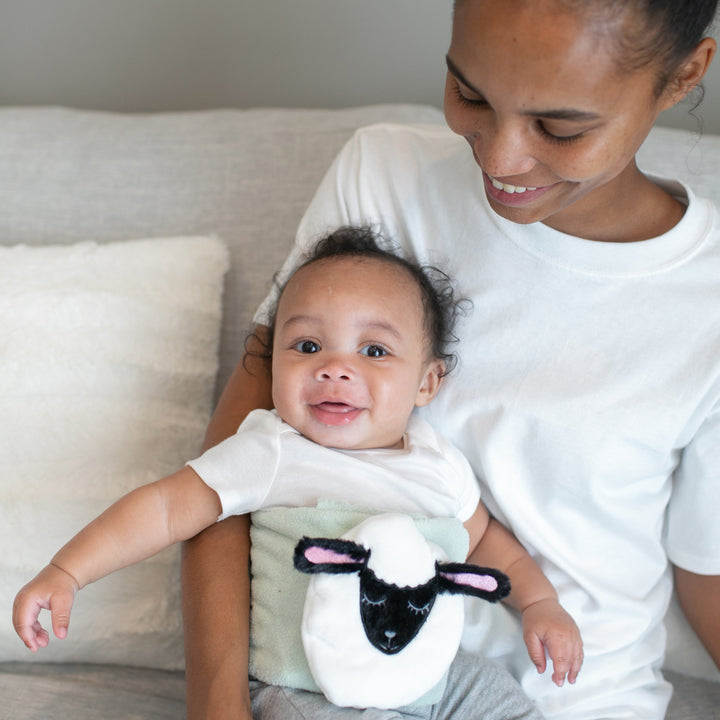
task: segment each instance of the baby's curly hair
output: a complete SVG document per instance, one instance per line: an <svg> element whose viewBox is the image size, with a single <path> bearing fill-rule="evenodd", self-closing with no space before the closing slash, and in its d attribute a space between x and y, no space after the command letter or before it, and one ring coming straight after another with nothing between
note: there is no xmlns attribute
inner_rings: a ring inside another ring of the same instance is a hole
<svg viewBox="0 0 720 720"><path fill-rule="evenodd" d="M419 264L404 257L397 246L370 226L342 226L321 238L304 257L295 272L308 265L322 260L343 257L369 258L392 264L404 269L420 289L424 315L424 327L429 343L429 357L443 361L444 369L440 376L445 376L456 367L459 358L449 348L459 341L454 332L456 323L469 301L456 299L454 287L448 275L436 267ZM281 297L289 279L279 287L275 304L270 313L269 334L266 342L256 333L251 334L258 342L262 350L258 352L247 349L248 354L271 360L277 308Z"/></svg>

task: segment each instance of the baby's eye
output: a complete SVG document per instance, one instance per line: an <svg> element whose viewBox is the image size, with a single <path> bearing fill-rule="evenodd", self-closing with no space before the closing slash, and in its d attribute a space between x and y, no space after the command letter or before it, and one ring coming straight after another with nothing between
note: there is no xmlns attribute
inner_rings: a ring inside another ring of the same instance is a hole
<svg viewBox="0 0 720 720"><path fill-rule="evenodd" d="M429 613L431 604L427 603L419 608L410 601L408 601L408 607L413 614L418 615L426 615Z"/></svg>
<svg viewBox="0 0 720 720"><path fill-rule="evenodd" d="M387 355L387 351L382 346L376 345L371 344L366 346L361 349L361 354L371 357L376 358L383 357Z"/></svg>
<svg viewBox="0 0 720 720"><path fill-rule="evenodd" d="M293 347L299 352L306 354L310 354L318 352L320 349L320 345L312 340L303 340L299 342Z"/></svg>
<svg viewBox="0 0 720 720"><path fill-rule="evenodd" d="M369 597L366 593L362 593L361 598L361 603L367 605L375 607L383 606L386 602L386 596L381 596L375 599Z"/></svg>

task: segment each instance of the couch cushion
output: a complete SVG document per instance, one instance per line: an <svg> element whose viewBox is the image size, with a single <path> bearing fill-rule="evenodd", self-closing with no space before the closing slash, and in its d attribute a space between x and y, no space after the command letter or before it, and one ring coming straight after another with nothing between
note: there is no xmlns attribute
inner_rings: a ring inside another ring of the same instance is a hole
<svg viewBox="0 0 720 720"><path fill-rule="evenodd" d="M9 612L16 591L46 564L60 546L124 492L180 468L189 454L197 453L210 412L216 371L223 275L227 267L227 250L217 238L197 237L39 247L0 247L0 391L4 421L0 441L0 603ZM9 622L0 624L0 660L69 660L124 663L164 668L182 667L178 548L172 548L141 564L125 569L88 587L77 595L67 641L54 640L34 657L16 637Z"/></svg>
<svg viewBox="0 0 720 720"><path fill-rule="evenodd" d="M233 266L228 276L218 388L222 388L240 356L250 320L293 241L296 227L320 180L335 154L358 126L383 121L410 122L443 122L438 108L408 105L384 105L338 110L251 109L141 115L129 115L50 108L0 108L0 243L38 244L84 240L108 241L127 238L184 234L217 234L229 245Z"/></svg>
<svg viewBox="0 0 720 720"><path fill-rule="evenodd" d="M0 663L0 696L2 700L1 717L16 720L46 720L51 717L60 720L130 720L142 718L156 720L178 720L185 717L184 673L118 666L80 664L16 663Z"/></svg>

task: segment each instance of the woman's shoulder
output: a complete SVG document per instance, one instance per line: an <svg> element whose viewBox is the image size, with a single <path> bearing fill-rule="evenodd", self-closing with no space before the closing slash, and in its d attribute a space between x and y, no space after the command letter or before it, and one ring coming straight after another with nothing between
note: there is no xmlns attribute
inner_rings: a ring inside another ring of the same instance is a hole
<svg viewBox="0 0 720 720"><path fill-rule="evenodd" d="M720 204L720 185L717 179L717 169L720 165L720 135L709 133L700 134L688 130L658 126L654 126L638 152L637 159L639 167L647 174L662 178L673 178L691 189L697 197L711 200L716 206Z"/></svg>
<svg viewBox="0 0 720 720"><path fill-rule="evenodd" d="M438 122L434 123L410 123L382 122L361 126L355 132L355 136L370 139L391 138L396 139L409 138L436 141L449 137L457 137L448 127L445 123Z"/></svg>
<svg viewBox="0 0 720 720"><path fill-rule="evenodd" d="M373 154L381 157L405 155L417 158L443 156L460 148L465 152L464 140L453 132L445 124L421 123L413 124L381 123L362 127L356 130L349 144L352 149L365 155Z"/></svg>

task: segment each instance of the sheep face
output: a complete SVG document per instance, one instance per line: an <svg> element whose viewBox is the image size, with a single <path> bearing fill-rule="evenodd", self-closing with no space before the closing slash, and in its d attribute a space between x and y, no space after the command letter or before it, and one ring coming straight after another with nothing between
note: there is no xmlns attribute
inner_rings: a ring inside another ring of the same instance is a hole
<svg viewBox="0 0 720 720"><path fill-rule="evenodd" d="M437 583L434 577L429 582L419 586L401 588L394 584L387 583L379 579L372 570L364 566L359 572L360 584L359 592L360 606L360 616L368 641L383 653L390 655L401 651L414 639L427 619L435 601L438 592Z"/></svg>
<svg viewBox="0 0 720 720"><path fill-rule="evenodd" d="M303 617L302 637L308 663L317 685L333 703L344 706L389 708L413 702L435 686L442 678L457 652L463 625L463 594L472 594L492 601L502 598L509 590L507 579L500 573L465 564L450 563L440 548L427 542L409 517L402 515L381 515L366 520L340 539L303 538L296 547L294 562L297 569L312 574Z"/></svg>

